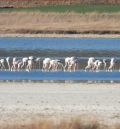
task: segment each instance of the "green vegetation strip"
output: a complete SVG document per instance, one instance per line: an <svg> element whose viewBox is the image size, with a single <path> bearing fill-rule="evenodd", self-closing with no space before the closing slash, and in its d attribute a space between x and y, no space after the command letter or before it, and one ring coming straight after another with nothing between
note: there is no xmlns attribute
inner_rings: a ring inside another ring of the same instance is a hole
<svg viewBox="0 0 120 129"><path fill-rule="evenodd" d="M32 12L36 11L41 12L60 12L58 13L67 12L75 12L80 13L93 12L105 13L104 12L110 13L113 12L113 13L116 12L120 12L120 7L119 3L118 5L92 5L82 4L78 4L76 5L49 5L36 7L22 8L0 8L0 12L5 12L5 11L9 12L14 11L25 11Z"/></svg>

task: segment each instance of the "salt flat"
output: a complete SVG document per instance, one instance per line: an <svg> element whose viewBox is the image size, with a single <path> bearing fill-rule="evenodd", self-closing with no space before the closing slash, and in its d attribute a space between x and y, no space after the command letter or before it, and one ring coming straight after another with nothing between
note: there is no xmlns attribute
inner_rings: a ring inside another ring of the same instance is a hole
<svg viewBox="0 0 120 129"><path fill-rule="evenodd" d="M23 121L37 117L43 116L45 117L60 118L65 116L65 117L82 115L83 116L93 115L98 117L104 120L108 120L113 122L120 121L120 84L118 83L39 83L27 82L29 83L21 82L0 82L0 123L6 122L7 121L12 122L16 121L20 119Z"/></svg>

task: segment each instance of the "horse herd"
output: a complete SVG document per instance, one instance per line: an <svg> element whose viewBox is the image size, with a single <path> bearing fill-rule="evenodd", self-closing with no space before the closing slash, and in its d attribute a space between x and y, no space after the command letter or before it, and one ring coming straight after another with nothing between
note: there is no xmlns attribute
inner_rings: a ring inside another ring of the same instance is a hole
<svg viewBox="0 0 120 129"><path fill-rule="evenodd" d="M64 61L58 60L60 59L56 59L46 58L42 59L38 57L29 56L29 57L18 58L14 57L13 58L11 57L1 58L0 61L0 68L1 70L18 71L25 70L29 72L30 71L37 68L38 69L42 69L42 71L57 71L59 70L68 71L70 72L78 70L78 66L80 63L79 59L76 57L68 57L64 58ZM100 60L96 59L93 57L89 57L87 62L86 62L87 64L84 69L86 71L101 71L99 70L112 71L114 69L115 65L115 59L113 58L112 57L109 63L109 64L108 68L106 64L106 59Z"/></svg>

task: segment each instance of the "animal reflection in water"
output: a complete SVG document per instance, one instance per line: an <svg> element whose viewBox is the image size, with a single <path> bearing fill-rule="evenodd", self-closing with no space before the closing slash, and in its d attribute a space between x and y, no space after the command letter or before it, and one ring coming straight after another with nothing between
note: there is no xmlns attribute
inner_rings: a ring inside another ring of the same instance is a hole
<svg viewBox="0 0 120 129"><path fill-rule="evenodd" d="M45 58L43 59L39 57L35 57L31 56L29 57L25 57L21 58L15 57L12 58L12 57L1 58L0 61L0 69L3 70L16 71L20 71L25 70L29 72L30 71L34 69L39 69L43 71L62 71L75 72L76 70L80 70L81 68L80 69L81 64L81 60L79 58L75 57L67 57L63 59L57 59ZM109 62L105 60L107 59L99 60L94 58L96 57L90 57L86 63L88 64L83 68L86 71L94 71L99 72L100 70L111 71L111 72L115 69L116 63L115 59L113 57ZM108 62L108 66L107 64Z"/></svg>

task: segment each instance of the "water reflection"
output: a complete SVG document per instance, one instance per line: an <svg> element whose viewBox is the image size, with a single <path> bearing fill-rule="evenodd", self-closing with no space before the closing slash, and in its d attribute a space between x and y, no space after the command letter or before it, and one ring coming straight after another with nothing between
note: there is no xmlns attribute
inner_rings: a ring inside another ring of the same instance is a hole
<svg viewBox="0 0 120 129"><path fill-rule="evenodd" d="M90 56L97 57L120 57L120 50L115 50L117 51L112 50L108 51L109 50L98 50L100 51L96 50L98 51L94 50L74 50L76 51L72 50L48 50L50 49L45 50L47 49L43 50L39 49L33 50L10 50L0 49L0 57L4 57L11 56L9 57L18 56L18 57L31 56L29 55L40 57L67 57L71 56L82 57L92 57Z"/></svg>
<svg viewBox="0 0 120 129"><path fill-rule="evenodd" d="M91 84L95 84L98 83L96 84L101 83L110 83L115 84L116 83L120 83L120 81L108 80L103 80L99 81L101 80L96 81L98 80L93 81L89 80L0 80L0 83L6 82L10 83L9 82L13 83L17 82L18 83L32 83L30 82L35 83L56 83L71 84L80 83L85 84L83 83Z"/></svg>

